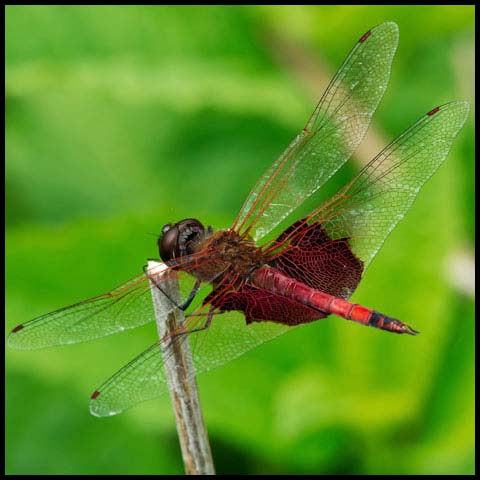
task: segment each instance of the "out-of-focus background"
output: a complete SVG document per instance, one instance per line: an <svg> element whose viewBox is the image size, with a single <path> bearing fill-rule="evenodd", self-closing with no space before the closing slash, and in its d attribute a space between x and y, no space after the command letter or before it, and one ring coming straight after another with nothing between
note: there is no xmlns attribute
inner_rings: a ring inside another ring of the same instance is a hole
<svg viewBox="0 0 480 480"><path fill-rule="evenodd" d="M304 124L331 77L359 37L373 26L389 19L399 24L400 40L388 89L374 117L369 136L352 160L352 171L434 106L453 100L474 101L474 6L283 6L175 7L159 6L7 6L6 15L6 330L38 315L103 292L140 271L147 257L157 257L154 237L167 222L193 216L217 227L230 225L252 185ZM474 340L473 260L474 250L474 110L444 164L422 191L412 210L394 231L370 267L352 300L405 320L423 333L416 337L397 336L332 317L295 330L198 379L205 417L218 473L470 474L474 472ZM88 343L40 351L6 351L6 473L11 474L156 474L184 472L168 396L148 402L116 417L100 419L89 416L88 395L111 374L155 340L155 325Z"/></svg>

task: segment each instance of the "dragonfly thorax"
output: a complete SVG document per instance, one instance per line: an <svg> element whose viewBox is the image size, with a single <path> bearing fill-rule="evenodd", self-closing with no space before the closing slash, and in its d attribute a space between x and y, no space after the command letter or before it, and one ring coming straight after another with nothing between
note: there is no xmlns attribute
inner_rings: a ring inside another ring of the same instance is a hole
<svg viewBox="0 0 480 480"><path fill-rule="evenodd" d="M265 258L262 249L256 246L253 240L240 236L237 232L232 229L220 230L207 237L200 247L201 249L211 253L212 263L218 264L217 268L232 273L242 276L247 276L254 270L265 264Z"/></svg>

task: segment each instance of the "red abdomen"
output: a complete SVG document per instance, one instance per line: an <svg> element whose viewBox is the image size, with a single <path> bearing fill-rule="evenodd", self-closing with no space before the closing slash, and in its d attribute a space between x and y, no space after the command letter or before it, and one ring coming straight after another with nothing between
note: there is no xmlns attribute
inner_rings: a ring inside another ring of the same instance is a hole
<svg viewBox="0 0 480 480"><path fill-rule="evenodd" d="M389 317L371 309L352 303L348 301L314 289L294 279L285 275L276 269L268 266L264 266L256 270L252 273L251 280L252 284L257 287L275 294L281 295L320 312L325 316L329 314L334 314L343 318L367 325L397 333L408 333L413 335L419 333L399 320ZM288 316L283 321L289 325Z"/></svg>

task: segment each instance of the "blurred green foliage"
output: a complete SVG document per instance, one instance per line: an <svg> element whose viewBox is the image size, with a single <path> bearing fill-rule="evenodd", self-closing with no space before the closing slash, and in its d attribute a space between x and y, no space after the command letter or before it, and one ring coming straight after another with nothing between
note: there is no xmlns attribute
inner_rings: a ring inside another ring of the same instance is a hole
<svg viewBox="0 0 480 480"><path fill-rule="evenodd" d="M400 26L400 43L387 91L372 124L388 142L433 106L452 100L473 100L474 6L222 6L200 7L162 6L7 6L6 13L6 329L42 313L105 291L139 271L146 258L157 256L154 236L164 223L193 216L217 227L228 226L257 178L306 121L324 85L312 97L298 72L280 59L289 56L284 44L294 45L332 74L361 34L378 23L391 19ZM415 206L386 242L353 298L414 325L423 334L415 338L391 335L332 318L297 329L198 379L215 462L219 473L261 473L466 474L474 472L474 296L454 282L450 261L465 251L473 256L474 208L473 111L444 165L423 190ZM10 474L160 474L184 472L168 397L164 396L113 418L99 419L88 415L88 393L156 338L154 324L132 332L81 345L34 352L6 351L6 472Z"/></svg>

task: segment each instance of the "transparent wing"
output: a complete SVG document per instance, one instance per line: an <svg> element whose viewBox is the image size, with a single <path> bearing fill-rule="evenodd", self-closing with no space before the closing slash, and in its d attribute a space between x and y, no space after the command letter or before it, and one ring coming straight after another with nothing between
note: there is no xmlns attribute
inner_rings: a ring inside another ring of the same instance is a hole
<svg viewBox="0 0 480 480"><path fill-rule="evenodd" d="M381 99L389 81L391 65L398 42L398 28L395 23L389 22L380 25L367 32L358 42L348 56L334 77L305 127L259 180L247 198L233 226L240 233L248 233L258 240L266 235L289 214L328 180L344 163L362 140L370 123L371 118Z"/></svg>
<svg viewBox="0 0 480 480"><path fill-rule="evenodd" d="M191 343L192 356L197 374L211 370L227 363L253 348L293 328L292 327L270 322L252 323L247 326L243 314L236 312L215 315L209 329L187 335ZM90 403L90 410L93 415L100 416L115 415L136 404L159 396L167 391L167 386L161 349L158 341L116 373L92 395ZM185 341L187 336L179 336L176 341Z"/></svg>
<svg viewBox="0 0 480 480"><path fill-rule="evenodd" d="M363 261L365 270L389 234L411 207L421 188L440 166L448 153L469 112L469 105L465 102L452 102L436 108L425 115L367 164L352 181L348 184L331 200L312 213L307 219L308 223L318 222L333 241L340 239L349 239L350 247L357 257ZM308 270L308 265L313 263L321 265L323 260L309 257L309 264L295 266L296 270L304 268L300 275L313 276L315 272ZM299 233L292 230L285 241ZM319 270L318 275L323 275Z"/></svg>
<svg viewBox="0 0 480 480"><path fill-rule="evenodd" d="M105 294L95 297L41 316L26 323L19 325L13 329L8 338L8 346L17 349L29 350L87 341L109 335L146 324L154 320L150 287L147 274L141 274ZM183 294L188 295L194 284L194 279L187 274L183 272L181 285ZM149 275L154 274L148 270ZM169 278L166 274L165 281Z"/></svg>

